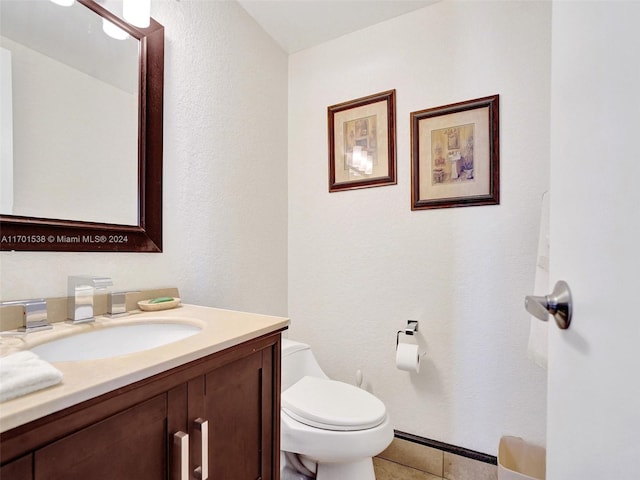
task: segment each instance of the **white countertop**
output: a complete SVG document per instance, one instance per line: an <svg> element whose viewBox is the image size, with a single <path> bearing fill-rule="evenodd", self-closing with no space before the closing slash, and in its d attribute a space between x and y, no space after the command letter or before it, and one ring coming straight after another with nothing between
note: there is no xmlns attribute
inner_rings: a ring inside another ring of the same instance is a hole
<svg viewBox="0 0 640 480"><path fill-rule="evenodd" d="M136 313L118 318L99 316L93 323L78 325L63 322L55 323L53 330L31 333L23 337L1 337L0 357L21 350L28 349L42 343L77 332L90 331L120 325L128 325L149 322L176 322L196 325L202 329L199 333L179 341L139 352L106 359L52 363L63 373L63 381L55 386L0 403L0 433L47 415L162 372L266 334L287 328L290 322L287 318L190 305L184 305L170 310Z"/></svg>

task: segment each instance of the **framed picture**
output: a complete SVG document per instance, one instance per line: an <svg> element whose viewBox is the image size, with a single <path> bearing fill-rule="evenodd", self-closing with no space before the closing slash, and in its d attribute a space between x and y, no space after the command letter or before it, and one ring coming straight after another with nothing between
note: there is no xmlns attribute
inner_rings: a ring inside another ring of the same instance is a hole
<svg viewBox="0 0 640 480"><path fill-rule="evenodd" d="M429 209L499 204L499 95L482 98L414 112L410 113L412 171L412 210Z"/></svg>
<svg viewBox="0 0 640 480"><path fill-rule="evenodd" d="M396 184L395 105L395 89L328 107L329 161L329 192Z"/></svg>

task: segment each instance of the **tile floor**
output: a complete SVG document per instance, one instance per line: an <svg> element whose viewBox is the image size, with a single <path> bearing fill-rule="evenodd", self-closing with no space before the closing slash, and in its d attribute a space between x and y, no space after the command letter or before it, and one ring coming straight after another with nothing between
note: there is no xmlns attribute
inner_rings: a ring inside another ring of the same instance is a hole
<svg viewBox="0 0 640 480"><path fill-rule="evenodd" d="M423 471L387 460L377 457L379 458L374 458L374 467L376 478L376 480L442 480L444 477L439 477Z"/></svg>
<svg viewBox="0 0 640 480"><path fill-rule="evenodd" d="M374 466L377 480L497 480L497 466L478 461L405 440L396 438L387 449L374 459Z"/></svg>

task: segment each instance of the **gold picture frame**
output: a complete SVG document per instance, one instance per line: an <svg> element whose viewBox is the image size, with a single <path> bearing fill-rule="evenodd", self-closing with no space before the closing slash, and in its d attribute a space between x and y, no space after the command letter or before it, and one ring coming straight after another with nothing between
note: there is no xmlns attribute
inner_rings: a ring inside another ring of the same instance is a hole
<svg viewBox="0 0 640 480"><path fill-rule="evenodd" d="M411 136L412 178L411 186L412 198L411 210L416 210L499 204L499 94L486 97L418 111L410 113Z"/></svg>
<svg viewBox="0 0 640 480"><path fill-rule="evenodd" d="M370 187L396 184L395 99L395 90L390 90L328 107L329 165L329 192L333 192Z"/></svg>

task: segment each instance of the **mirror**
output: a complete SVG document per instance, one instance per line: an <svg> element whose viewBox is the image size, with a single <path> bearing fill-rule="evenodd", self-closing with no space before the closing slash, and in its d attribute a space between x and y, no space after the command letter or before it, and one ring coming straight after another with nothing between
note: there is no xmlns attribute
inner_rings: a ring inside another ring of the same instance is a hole
<svg viewBox="0 0 640 480"><path fill-rule="evenodd" d="M65 8L48 0L12 1L0 3L0 46L2 50L2 74L7 76L1 102L3 110L3 144L8 147L2 155L2 200L0 204L0 214L132 225L137 225L138 57L139 41L127 34L121 39L116 39L104 33L101 17L77 2Z"/></svg>
<svg viewBox="0 0 640 480"><path fill-rule="evenodd" d="M62 7L46 0L28 2L3 0L0 33L2 60L2 104L3 166L0 178L0 249L31 251L124 251L161 252L162 245L162 120L164 47L164 28L152 19L150 27L141 29L131 26L92 0L79 0L71 7ZM127 34L122 41L108 37L101 29L104 18ZM6 143L12 147L9 156L6 151ZM25 19L31 27L26 28L21 19Z"/></svg>

